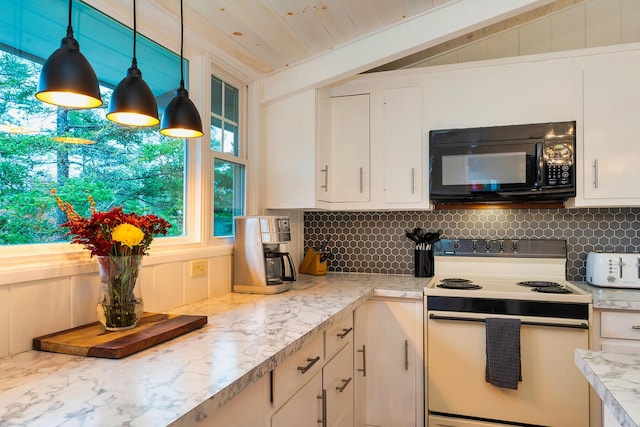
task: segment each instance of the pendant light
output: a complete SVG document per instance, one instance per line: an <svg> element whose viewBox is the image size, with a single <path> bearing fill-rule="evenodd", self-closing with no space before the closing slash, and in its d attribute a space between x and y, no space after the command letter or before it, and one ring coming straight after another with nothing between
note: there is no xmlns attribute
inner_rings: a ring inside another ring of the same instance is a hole
<svg viewBox="0 0 640 427"><path fill-rule="evenodd" d="M180 5L181 31L180 60L180 86L177 90L175 96L167 106L163 114L160 133L172 137L187 138L199 137L203 135L202 122L198 111L193 102L189 99L188 92L184 87L183 52L184 34L183 9L183 1L181 0Z"/></svg>
<svg viewBox="0 0 640 427"><path fill-rule="evenodd" d="M70 108L93 108L101 106L103 102L101 98L97 76L89 63L79 50L79 43L73 38L72 19L72 0L69 0L68 15L68 24L66 36L62 39L60 48L53 52L45 62L40 73L38 91L35 95L40 101L58 106Z"/></svg>
<svg viewBox="0 0 640 427"><path fill-rule="evenodd" d="M117 85L112 94L107 115L107 119L120 124L135 126L153 126L159 124L157 104L156 100L151 90L142 78L142 72L137 68L136 49L136 38L137 34L136 25L136 0L133 0L133 55L131 67L128 69L126 77Z"/></svg>

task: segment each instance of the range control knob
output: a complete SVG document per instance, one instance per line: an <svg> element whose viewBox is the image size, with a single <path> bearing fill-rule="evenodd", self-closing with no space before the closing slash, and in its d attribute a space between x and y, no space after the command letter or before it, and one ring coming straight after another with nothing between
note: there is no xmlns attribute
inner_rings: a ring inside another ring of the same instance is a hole
<svg viewBox="0 0 640 427"><path fill-rule="evenodd" d="M453 240L452 245L453 249L457 251L458 250L460 249L460 242L457 240Z"/></svg>
<svg viewBox="0 0 640 427"><path fill-rule="evenodd" d="M614 276L610 275L607 277L607 281L610 283L612 283L616 281L616 278Z"/></svg>

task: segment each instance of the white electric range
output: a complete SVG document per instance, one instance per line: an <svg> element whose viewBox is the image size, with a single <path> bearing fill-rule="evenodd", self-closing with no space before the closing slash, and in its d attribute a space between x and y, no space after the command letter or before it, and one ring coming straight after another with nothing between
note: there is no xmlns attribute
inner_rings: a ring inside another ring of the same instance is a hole
<svg viewBox="0 0 640 427"><path fill-rule="evenodd" d="M468 427L514 425L581 427L589 426L589 385L573 362L575 348L589 348L589 327L592 313L591 296L566 280L566 242L562 240L444 239L434 246L435 274L425 288L426 398L427 418L429 427L444 426ZM488 381L488 319L517 319L519 336L517 341L518 365L521 377L514 388L504 388Z"/></svg>

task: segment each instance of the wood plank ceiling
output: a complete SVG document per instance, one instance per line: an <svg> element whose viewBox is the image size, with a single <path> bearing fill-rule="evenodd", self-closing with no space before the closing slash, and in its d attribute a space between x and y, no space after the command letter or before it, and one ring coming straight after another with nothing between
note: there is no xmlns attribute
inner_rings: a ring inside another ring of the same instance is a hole
<svg viewBox="0 0 640 427"><path fill-rule="evenodd" d="M264 64L264 69L270 71L278 70L335 48L443 4L454 0L186 0L186 4L209 23L231 37L238 44L259 62Z"/></svg>
<svg viewBox="0 0 640 427"><path fill-rule="evenodd" d="M185 5L201 19L228 37L252 62L251 66L266 74L319 55L330 50L389 27L443 5L458 0L185 0ZM584 0L558 0L471 33L377 68L376 70L387 70L406 67L431 55L438 54L449 48L485 37L570 6Z"/></svg>

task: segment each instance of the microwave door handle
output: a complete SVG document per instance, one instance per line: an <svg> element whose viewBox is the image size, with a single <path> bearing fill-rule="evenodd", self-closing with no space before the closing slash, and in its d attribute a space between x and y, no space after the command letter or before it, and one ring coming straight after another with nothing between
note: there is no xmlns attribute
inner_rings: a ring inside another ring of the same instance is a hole
<svg viewBox="0 0 640 427"><path fill-rule="evenodd" d="M546 170L544 159L543 150L543 142L539 142L535 144L537 163L538 163L537 174L537 180L538 188L542 188L544 185L544 177Z"/></svg>

